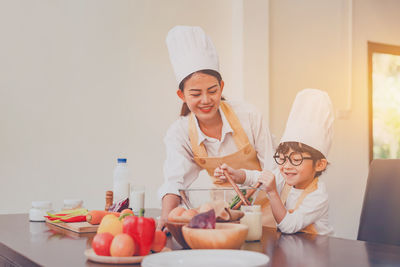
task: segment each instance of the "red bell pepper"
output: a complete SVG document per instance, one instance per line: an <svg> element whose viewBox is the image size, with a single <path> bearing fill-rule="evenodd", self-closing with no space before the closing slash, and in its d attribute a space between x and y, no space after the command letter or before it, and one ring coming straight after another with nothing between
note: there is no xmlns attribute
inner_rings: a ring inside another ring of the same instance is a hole
<svg viewBox="0 0 400 267"><path fill-rule="evenodd" d="M155 234L155 230L156 226L154 218L147 218L142 216L140 217L133 216L129 216L125 218L123 225L123 232L128 234L135 240L135 245L139 245L139 255L144 256L149 254L151 249Z"/></svg>
<svg viewBox="0 0 400 267"><path fill-rule="evenodd" d="M44 217L48 218L50 221L55 222L82 222L86 221L86 215L80 215L76 216L63 218L58 218L47 216Z"/></svg>

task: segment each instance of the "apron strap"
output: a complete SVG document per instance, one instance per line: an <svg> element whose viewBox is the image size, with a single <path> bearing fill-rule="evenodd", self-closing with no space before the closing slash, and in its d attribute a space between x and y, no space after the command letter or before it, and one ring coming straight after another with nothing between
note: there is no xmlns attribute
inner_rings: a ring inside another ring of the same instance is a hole
<svg viewBox="0 0 400 267"><path fill-rule="evenodd" d="M194 157L207 157L208 155L204 145L203 142L199 145L198 144L198 134L196 125L195 120L195 116L193 112L191 112L189 116L189 138L191 143L192 149L192 151L194 155Z"/></svg>
<svg viewBox="0 0 400 267"><path fill-rule="evenodd" d="M312 181L312 183L307 186L307 188L303 191L298 200L294 209L294 210L298 209L298 208L301 204L306 196L316 190L318 187L317 185L319 180L320 179L316 178Z"/></svg>
<svg viewBox="0 0 400 267"><path fill-rule="evenodd" d="M221 101L220 105L221 109L224 113L230 125L233 130L233 137L236 145L238 149L239 150L247 144L249 143L249 141L247 135L244 130L237 116L231 107L225 101Z"/></svg>
<svg viewBox="0 0 400 267"><path fill-rule="evenodd" d="M295 207L292 211L296 210L301 204L306 196L316 190L319 187L317 186L319 179L317 178L315 178L306 188L302 193L296 203ZM281 193L281 199L283 203L284 205L286 201L289 193L292 187L293 186L290 186L285 182L284 186Z"/></svg>
<svg viewBox="0 0 400 267"><path fill-rule="evenodd" d="M292 187L293 186L290 186L285 182L284 186L282 190L281 195L280 197L283 204L285 205L288 195Z"/></svg>

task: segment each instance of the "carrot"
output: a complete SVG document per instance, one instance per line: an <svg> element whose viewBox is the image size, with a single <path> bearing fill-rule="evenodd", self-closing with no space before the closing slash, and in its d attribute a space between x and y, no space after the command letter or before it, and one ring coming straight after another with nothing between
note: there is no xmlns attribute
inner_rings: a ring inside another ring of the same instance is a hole
<svg viewBox="0 0 400 267"><path fill-rule="evenodd" d="M86 221L91 224L94 225L100 224L101 221L104 216L108 214L113 214L118 217L120 216L120 213L118 212L110 212L102 210L90 210L86 216Z"/></svg>

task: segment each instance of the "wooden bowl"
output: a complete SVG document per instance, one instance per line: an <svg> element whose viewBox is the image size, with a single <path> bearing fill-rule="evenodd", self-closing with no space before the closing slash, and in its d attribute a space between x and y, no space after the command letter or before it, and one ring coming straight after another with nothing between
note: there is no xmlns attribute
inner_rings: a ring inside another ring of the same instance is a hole
<svg viewBox="0 0 400 267"><path fill-rule="evenodd" d="M190 248L187 243L186 243L182 233L182 227L188 224L189 223L176 222L172 222L168 221L167 223L166 221L166 226L174 238L184 249L188 249Z"/></svg>
<svg viewBox="0 0 400 267"><path fill-rule="evenodd" d="M190 228L186 225L182 227L182 233L185 240L189 247L193 249L239 249L244 242L248 232L248 226L242 224L228 223L216 223L216 229L204 229Z"/></svg>

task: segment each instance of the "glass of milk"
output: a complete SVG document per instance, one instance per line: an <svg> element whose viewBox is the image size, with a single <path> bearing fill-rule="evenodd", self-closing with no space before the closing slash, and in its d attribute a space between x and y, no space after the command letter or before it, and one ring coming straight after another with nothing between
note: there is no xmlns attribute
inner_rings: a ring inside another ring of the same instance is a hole
<svg viewBox="0 0 400 267"><path fill-rule="evenodd" d="M246 206L242 205L240 210L244 212L244 216L240 219L240 223L248 226L249 228L248 233L246 239L246 241L258 241L261 239L262 235L262 216L261 209L260 205Z"/></svg>
<svg viewBox="0 0 400 267"><path fill-rule="evenodd" d="M140 210L143 210L144 213L145 190L145 187L141 185L133 185L131 186L130 195L130 201L129 199L130 206L135 215L139 215Z"/></svg>

